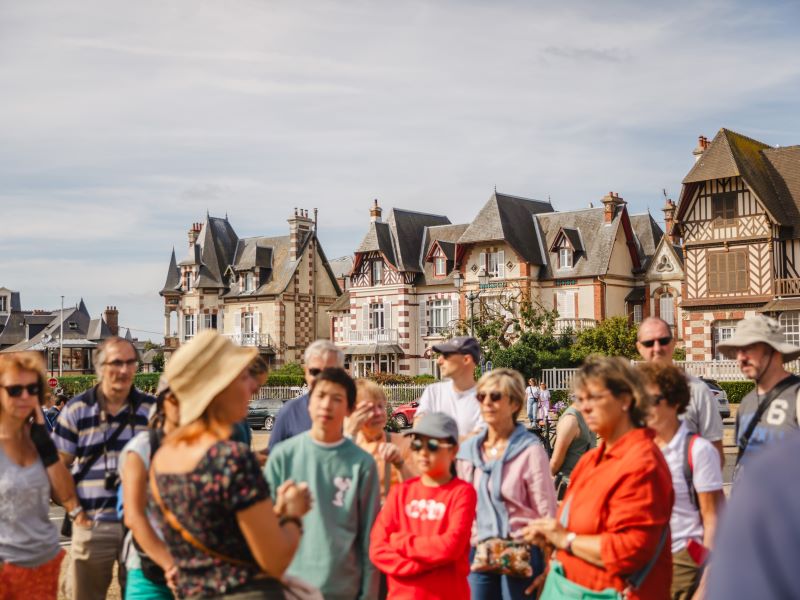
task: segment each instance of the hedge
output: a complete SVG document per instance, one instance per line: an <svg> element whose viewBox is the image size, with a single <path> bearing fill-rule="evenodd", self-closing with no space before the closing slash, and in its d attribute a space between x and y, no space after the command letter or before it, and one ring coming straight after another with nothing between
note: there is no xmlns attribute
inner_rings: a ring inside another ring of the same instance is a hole
<svg viewBox="0 0 800 600"><path fill-rule="evenodd" d="M97 384L96 375L79 375L77 376L68 376L56 377L58 385L66 396L73 397ZM154 393L161 373L137 373L134 377L134 384L136 388L149 393Z"/></svg>
<svg viewBox="0 0 800 600"><path fill-rule="evenodd" d="M271 386L301 386L305 384L305 379L303 375L270 374L269 373L267 380L266 385Z"/></svg>
<svg viewBox="0 0 800 600"><path fill-rule="evenodd" d="M717 383L727 394L728 400L729 402L738 404L746 394L753 390L755 385L753 381L721 381Z"/></svg>

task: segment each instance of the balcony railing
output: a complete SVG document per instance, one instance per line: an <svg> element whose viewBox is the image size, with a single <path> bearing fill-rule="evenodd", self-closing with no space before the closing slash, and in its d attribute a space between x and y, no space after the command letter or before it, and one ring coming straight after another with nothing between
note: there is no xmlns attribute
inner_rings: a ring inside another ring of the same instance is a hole
<svg viewBox="0 0 800 600"><path fill-rule="evenodd" d="M800 296L800 278L777 278L775 287L777 296Z"/></svg>
<svg viewBox="0 0 800 600"><path fill-rule="evenodd" d="M354 344L396 344L398 341L397 329L367 329L365 330L346 330L344 333L344 339L347 343Z"/></svg>
<svg viewBox="0 0 800 600"><path fill-rule="evenodd" d="M555 333L560 334L570 330L577 332L587 329L595 328L597 324L596 319L580 318L559 318L555 320Z"/></svg>
<svg viewBox="0 0 800 600"><path fill-rule="evenodd" d="M270 334L264 333L242 332L243 333L225 334L233 343L239 346L254 347L272 347L272 342Z"/></svg>
<svg viewBox="0 0 800 600"><path fill-rule="evenodd" d="M432 325L421 325L420 328L420 335L424 337L435 336L441 336L448 332L452 329L452 325L442 325L438 326Z"/></svg>

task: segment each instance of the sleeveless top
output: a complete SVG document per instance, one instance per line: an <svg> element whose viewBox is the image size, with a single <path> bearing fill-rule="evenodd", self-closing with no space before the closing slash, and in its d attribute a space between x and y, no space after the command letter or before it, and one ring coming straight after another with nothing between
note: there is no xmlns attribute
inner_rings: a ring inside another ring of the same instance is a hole
<svg viewBox="0 0 800 600"><path fill-rule="evenodd" d="M597 443L595 434L589 430L580 412L573 407L568 407L561 416L573 415L577 420L579 427L579 435L570 443L563 463L559 471L562 475L568 477L580 458L591 448L595 448Z"/></svg>

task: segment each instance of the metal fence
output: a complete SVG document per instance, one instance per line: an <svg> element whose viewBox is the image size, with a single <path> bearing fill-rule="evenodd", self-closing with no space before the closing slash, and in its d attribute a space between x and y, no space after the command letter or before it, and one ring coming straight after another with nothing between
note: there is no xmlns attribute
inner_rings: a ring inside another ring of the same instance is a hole
<svg viewBox="0 0 800 600"><path fill-rule="evenodd" d="M698 377L702 377L722 381L745 381L749 380L742 373L736 360L717 360L713 361L675 361L676 365L682 368L687 372ZM554 368L542 370L542 378L549 389L558 390L570 388L573 375L578 370L575 368ZM785 368L794 373L800 373L800 359L785 363ZM631 361L635 364L638 361Z"/></svg>
<svg viewBox="0 0 800 600"><path fill-rule="evenodd" d="M387 384L382 386L386 394L389 405L393 407L419 399L428 384ZM286 400L291 399L303 394L307 391L307 387L289 386L262 386L252 399L275 399Z"/></svg>

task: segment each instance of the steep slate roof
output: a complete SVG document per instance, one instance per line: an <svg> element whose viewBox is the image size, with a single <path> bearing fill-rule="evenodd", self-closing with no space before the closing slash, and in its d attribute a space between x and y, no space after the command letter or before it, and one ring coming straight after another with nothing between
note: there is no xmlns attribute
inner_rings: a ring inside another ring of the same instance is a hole
<svg viewBox="0 0 800 600"><path fill-rule="evenodd" d="M256 252L245 252L248 247L253 248L257 245L271 248L271 259L274 266L266 281L251 292L239 291L238 286L233 287L224 294L225 298L258 296L263 295L273 295L282 293L290 282L299 263L299 260L289 261L289 248L290 238L285 236L248 238L241 240L237 248L237 252L232 264L233 270L245 270L251 267L245 267L239 262L240 257L248 260L248 256ZM309 235L305 243L307 244L310 237Z"/></svg>
<svg viewBox="0 0 800 600"><path fill-rule="evenodd" d="M92 346L96 345L86 338L90 327L91 319L85 310L85 306L81 302L81 306L65 308L63 321L64 325L63 330L64 345L80 346L85 345ZM3 350L5 352L21 351L32 349L44 349L49 342L55 339L57 344L57 337L60 331L61 318L60 317L61 311L57 310L46 314L25 314L25 320L34 319L38 321L49 318L49 322L44 329L28 340L24 340L24 324L23 328L23 337L19 342L12 346ZM69 326L69 322L76 322L77 328L72 330Z"/></svg>
<svg viewBox="0 0 800 600"><path fill-rule="evenodd" d="M683 183L687 186L709 180L741 176L755 193L775 220L783 225L792 227L795 236L800 236L800 174L800 151L797 146L782 148L772 148L764 143L723 128L717 134L684 179ZM678 219L682 218L688 208L684 208L686 195L685 193L678 211Z"/></svg>
<svg viewBox="0 0 800 600"><path fill-rule="evenodd" d="M458 245L489 241L505 240L528 262L538 265L544 264L545 259L542 255L541 247L534 223L533 215L554 213L551 203L508 195L495 192L466 230L458 241Z"/></svg>
<svg viewBox="0 0 800 600"><path fill-rule="evenodd" d="M423 271L416 285L434 285L446 282L452 282L453 269L456 252L456 243L470 225L468 224L457 224L453 225L435 226L426 228L425 237L422 250L423 262ZM448 263L448 270L447 277L434 277L434 266L432 262L427 260L433 248L436 243L444 253Z"/></svg>
<svg viewBox="0 0 800 600"><path fill-rule="evenodd" d="M356 253L372 252L376 251L382 253L390 264L397 267L398 263L395 253L390 226L386 223L371 223L367 233L358 248L356 249Z"/></svg>
<svg viewBox="0 0 800 600"><path fill-rule="evenodd" d="M664 232L650 214L637 214L629 216L631 224L638 246L642 268L646 270L650 260L651 260L662 237Z"/></svg>
<svg viewBox="0 0 800 600"><path fill-rule="evenodd" d="M201 266L197 280L196 287L211 287L222 288L226 287L224 279L225 270L232 264L239 240L227 219L212 217L207 215L206 220L198 237L202 251L200 256Z"/></svg>
<svg viewBox="0 0 800 600"><path fill-rule="evenodd" d="M95 341L99 341L111 336L111 333L106 322L101 318L91 320L86 335L87 339Z"/></svg>
<svg viewBox="0 0 800 600"><path fill-rule="evenodd" d="M160 292L161 295L168 293L179 291L181 283L180 272L177 266L175 251L173 247L167 275L164 286Z"/></svg>
<svg viewBox="0 0 800 600"><path fill-rule="evenodd" d="M11 311L6 320L5 326L0 333L0 348L5 347L12 346L21 342L25 339L25 317L31 312L15 311Z"/></svg>
<svg viewBox="0 0 800 600"><path fill-rule="evenodd" d="M240 239L238 242L233 266L234 270L248 270L255 267L272 268L272 262L273 246L268 243L275 238L268 238L255 237Z"/></svg>
<svg viewBox="0 0 800 600"><path fill-rule="evenodd" d="M345 256L330 260L329 263L330 267L336 278L340 278L349 275L352 271L354 261L352 255Z"/></svg>

